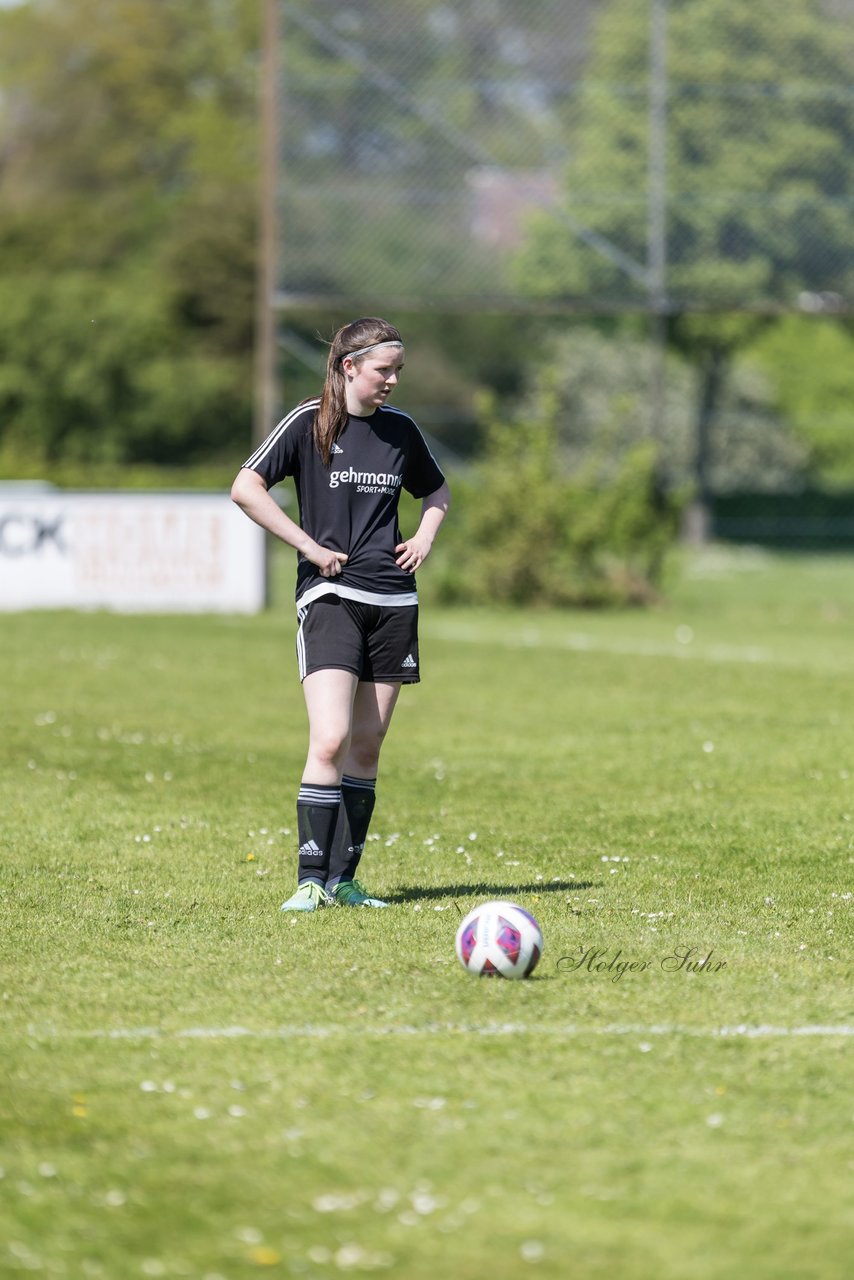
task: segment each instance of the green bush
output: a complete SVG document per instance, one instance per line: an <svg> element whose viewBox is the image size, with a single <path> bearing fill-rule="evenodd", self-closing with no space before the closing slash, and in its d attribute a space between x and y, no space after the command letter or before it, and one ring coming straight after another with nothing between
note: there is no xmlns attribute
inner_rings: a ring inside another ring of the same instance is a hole
<svg viewBox="0 0 854 1280"><path fill-rule="evenodd" d="M653 600L659 592L666 554L677 536L683 497L665 493L658 481L657 448L650 442L638 444L626 452L615 467L593 458L576 474L562 473L558 465L558 432L553 413L509 423L492 418L488 423L485 459L469 475L454 482L454 506L430 571L430 587L444 603L495 603L544 606L600 606L638 604Z"/></svg>

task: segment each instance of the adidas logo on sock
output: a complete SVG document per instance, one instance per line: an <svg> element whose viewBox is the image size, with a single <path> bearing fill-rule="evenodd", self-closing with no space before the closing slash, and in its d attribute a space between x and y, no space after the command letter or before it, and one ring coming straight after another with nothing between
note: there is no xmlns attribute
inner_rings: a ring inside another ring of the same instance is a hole
<svg viewBox="0 0 854 1280"><path fill-rule="evenodd" d="M314 840L309 840L302 845L299 849L299 857L323 857L322 851Z"/></svg>
<svg viewBox="0 0 854 1280"><path fill-rule="evenodd" d="M333 442L331 450L331 454L343 454L344 450L335 442Z"/></svg>
<svg viewBox="0 0 854 1280"><path fill-rule="evenodd" d="M417 663L416 662L410 653L404 660L401 664L402 668L413 669L417 667Z"/></svg>

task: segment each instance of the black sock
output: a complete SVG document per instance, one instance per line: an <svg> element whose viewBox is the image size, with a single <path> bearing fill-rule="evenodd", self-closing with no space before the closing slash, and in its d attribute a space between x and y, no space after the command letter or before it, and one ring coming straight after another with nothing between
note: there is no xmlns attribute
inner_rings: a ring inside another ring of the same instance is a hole
<svg viewBox="0 0 854 1280"><path fill-rule="evenodd" d="M299 848L298 882L302 883L312 880L324 885L328 877L331 853L336 823L341 805L341 787L335 786L303 783L300 787L297 802L297 816Z"/></svg>
<svg viewBox="0 0 854 1280"><path fill-rule="evenodd" d="M341 786L341 803L338 823L335 831L328 880L331 889L341 880L353 880L363 851L375 803L376 779L365 779L344 775Z"/></svg>

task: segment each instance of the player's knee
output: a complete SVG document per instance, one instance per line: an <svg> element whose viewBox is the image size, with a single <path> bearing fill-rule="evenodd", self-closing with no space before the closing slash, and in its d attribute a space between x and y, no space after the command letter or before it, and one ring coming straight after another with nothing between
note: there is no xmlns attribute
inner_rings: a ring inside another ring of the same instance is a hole
<svg viewBox="0 0 854 1280"><path fill-rule="evenodd" d="M370 776L371 771L377 764L385 734L385 729L377 729L369 732L364 732L354 736L350 749L350 757L354 764L359 768L361 776Z"/></svg>
<svg viewBox="0 0 854 1280"><path fill-rule="evenodd" d="M349 745L348 738L344 735L326 732L322 734L313 735L310 744L309 753L315 762L324 766L340 766L347 753Z"/></svg>

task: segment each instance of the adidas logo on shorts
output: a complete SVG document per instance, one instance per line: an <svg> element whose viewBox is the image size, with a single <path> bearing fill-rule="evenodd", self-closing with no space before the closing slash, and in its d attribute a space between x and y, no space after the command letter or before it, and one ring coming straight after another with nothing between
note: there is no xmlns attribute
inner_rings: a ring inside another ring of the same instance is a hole
<svg viewBox="0 0 854 1280"><path fill-rule="evenodd" d="M401 664L402 668L409 669L415 669L418 665L411 654L409 654Z"/></svg>

